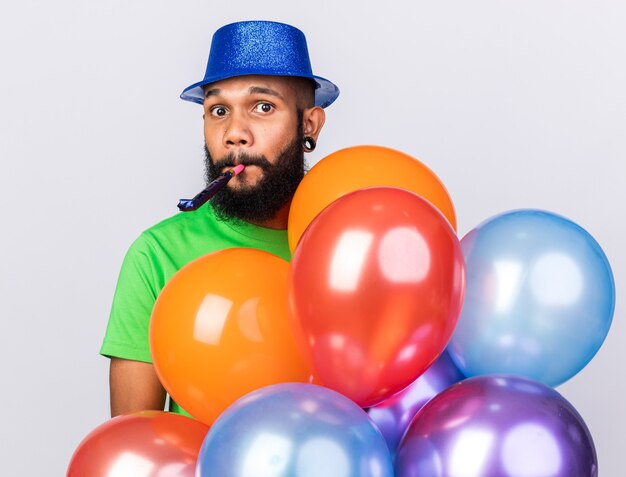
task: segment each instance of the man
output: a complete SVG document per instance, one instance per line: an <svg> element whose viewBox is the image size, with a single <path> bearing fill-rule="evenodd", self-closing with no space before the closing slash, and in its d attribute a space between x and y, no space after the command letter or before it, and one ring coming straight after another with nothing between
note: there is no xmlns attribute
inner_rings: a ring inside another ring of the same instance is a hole
<svg viewBox="0 0 626 477"><path fill-rule="evenodd" d="M145 231L130 247L121 270L101 354L111 358L110 371L111 416L147 409L163 410L166 394L152 367L148 339L149 320L153 304L162 288L175 272L192 260L210 252L231 247L251 247L264 250L286 259L290 256L286 232L290 201L304 173L304 152L312 151L325 120L324 108L337 98L340 90L330 81L312 74L305 37L298 29L282 23L255 21L230 24L219 29L213 37L206 73L203 80L186 88L181 95L182 99L202 104L203 109L207 180L212 180L234 165L243 164L246 168L208 203L194 212L180 213ZM170 411L185 412L175 403L171 403Z"/></svg>

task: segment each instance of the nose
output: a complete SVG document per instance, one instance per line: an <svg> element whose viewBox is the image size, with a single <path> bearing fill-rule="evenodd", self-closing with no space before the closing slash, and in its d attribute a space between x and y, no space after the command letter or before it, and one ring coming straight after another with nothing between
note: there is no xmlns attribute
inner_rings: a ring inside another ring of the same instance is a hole
<svg viewBox="0 0 626 477"><path fill-rule="evenodd" d="M229 148L249 146L253 145L253 136L248 124L240 114L233 114L230 119L227 125L224 133L223 142L224 147Z"/></svg>

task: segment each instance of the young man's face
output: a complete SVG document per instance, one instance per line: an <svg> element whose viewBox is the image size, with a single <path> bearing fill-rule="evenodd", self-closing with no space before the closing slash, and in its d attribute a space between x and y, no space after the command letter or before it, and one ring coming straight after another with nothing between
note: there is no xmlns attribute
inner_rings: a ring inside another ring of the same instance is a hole
<svg viewBox="0 0 626 477"><path fill-rule="evenodd" d="M312 92L304 87L302 81L283 77L261 76L241 76L210 84L205 90L204 113L204 130L206 146L208 179L212 180L228 168L238 164L246 164L246 169L230 181L226 189L220 192L213 200L214 208L224 216L231 216L250 221L263 221L272 218L281 207L288 203L304 174L303 138L314 125L316 115L322 115L321 124L313 130L315 139L323 121L323 111L319 108L308 108L306 93Z"/></svg>

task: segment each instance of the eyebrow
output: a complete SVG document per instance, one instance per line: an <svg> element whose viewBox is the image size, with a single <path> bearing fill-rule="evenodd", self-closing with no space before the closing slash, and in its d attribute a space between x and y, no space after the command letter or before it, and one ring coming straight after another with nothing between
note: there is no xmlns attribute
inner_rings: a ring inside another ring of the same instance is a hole
<svg viewBox="0 0 626 477"><path fill-rule="evenodd" d="M284 97L278 92L272 89L265 87L253 86L249 88L249 93L252 94L265 94L277 97L284 101Z"/></svg>
<svg viewBox="0 0 626 477"><path fill-rule="evenodd" d="M284 97L278 92L270 88L257 86L253 86L249 88L249 94L265 94L277 97L284 101ZM205 99L211 96L219 96L222 91L218 88L207 89L204 95Z"/></svg>

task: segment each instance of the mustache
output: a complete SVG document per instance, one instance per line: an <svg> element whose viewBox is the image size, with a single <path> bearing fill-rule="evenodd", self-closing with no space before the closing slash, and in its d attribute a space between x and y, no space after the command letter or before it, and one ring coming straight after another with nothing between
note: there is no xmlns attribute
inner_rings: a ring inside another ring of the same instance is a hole
<svg viewBox="0 0 626 477"><path fill-rule="evenodd" d="M272 167L272 164L268 161L264 155L258 155L254 156L243 153L238 154L230 153L228 155L214 162L215 169L219 170L223 168L231 168L236 165L241 164L247 167L254 165L264 169L268 169Z"/></svg>

